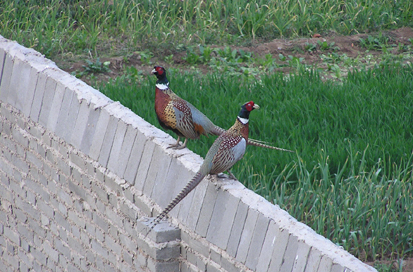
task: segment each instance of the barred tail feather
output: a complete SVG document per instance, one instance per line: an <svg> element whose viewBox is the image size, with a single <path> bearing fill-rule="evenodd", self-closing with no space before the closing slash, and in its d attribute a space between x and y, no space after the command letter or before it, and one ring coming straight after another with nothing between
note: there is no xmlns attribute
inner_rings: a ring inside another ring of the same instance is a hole
<svg viewBox="0 0 413 272"><path fill-rule="evenodd" d="M192 191L202 180L205 176L206 174L202 174L200 170L192 179L181 191L168 205L155 219L152 224L147 234L164 218L174 207Z"/></svg>
<svg viewBox="0 0 413 272"><path fill-rule="evenodd" d="M277 147L274 147L269 145L265 142L249 138L248 141L248 145L252 145L254 146L266 148L282 151L294 153L294 151Z"/></svg>
<svg viewBox="0 0 413 272"><path fill-rule="evenodd" d="M218 126L214 125L214 126L210 133L214 135L217 135L218 136L225 132L226 130Z"/></svg>

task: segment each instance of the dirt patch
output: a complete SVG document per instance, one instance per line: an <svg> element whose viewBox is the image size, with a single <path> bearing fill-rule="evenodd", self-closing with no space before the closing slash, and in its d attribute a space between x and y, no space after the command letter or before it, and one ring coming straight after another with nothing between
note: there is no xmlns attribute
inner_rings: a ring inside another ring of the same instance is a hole
<svg viewBox="0 0 413 272"><path fill-rule="evenodd" d="M326 63L322 60L321 56L333 51L333 49L321 50L317 47L312 50L307 49L309 45L316 45L320 42L325 42L329 45L334 43L335 52L339 54L345 54L352 59L369 54L373 56L378 56L384 53L379 50L368 50L360 46L360 38L367 40L369 35L377 35L377 33L360 34L349 36L340 36L333 33L326 36L316 35L310 38L288 39L276 39L272 41L263 43L254 43L248 47L243 47L231 46L232 49L242 50L254 53L254 57L263 57L267 54L271 54L276 57L280 54L286 56L290 55L297 58L303 58L303 63L310 65L317 64L317 68L326 68ZM157 56L153 57L150 64L143 63L139 54L135 53L126 57L120 56L107 58L103 56L100 60L102 63L107 61L110 62L110 72L100 73L94 73L94 79L98 82L106 82L111 78L116 78L124 73L124 66L133 66L140 71L144 71L144 75L149 74L155 64L167 67L173 67L185 70L191 69L191 66L182 59L187 54L184 52L175 52L170 62L166 63L164 60L166 56ZM398 29L383 32L382 35L388 38L388 45L395 45L388 50L393 54L399 54L398 50L398 46L403 45L412 45L409 39L413 39L413 32L411 28L406 27ZM85 61L70 62L70 60L57 60L57 65L69 73L82 73L85 69ZM210 72L211 68L206 65L196 65L204 73ZM86 74L80 78L91 85L91 77ZM288 68L284 68L280 71L288 72ZM211 47L216 48L219 46L212 46Z"/></svg>

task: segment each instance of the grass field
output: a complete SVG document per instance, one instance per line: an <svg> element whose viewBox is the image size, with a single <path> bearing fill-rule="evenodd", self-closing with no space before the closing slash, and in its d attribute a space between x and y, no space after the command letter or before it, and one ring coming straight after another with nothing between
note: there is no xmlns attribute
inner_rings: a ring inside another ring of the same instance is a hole
<svg viewBox="0 0 413 272"><path fill-rule="evenodd" d="M239 85L239 77L193 74L183 74L178 71L171 71L171 88L179 90L181 97L190 100L222 127L231 127L242 103L249 99L255 101L263 107L251 114L250 135L254 138L268 141L274 145L295 150L296 154L284 153L249 146L243 160L233 168L233 173L251 189L284 208L297 219L304 222L317 231L362 259L393 258L407 255L412 252L413 211L409 208L413 203L412 172L412 127L413 115L410 109L412 99L413 67L397 67L387 66L372 70L353 72L341 85L331 81L322 82L315 72L304 72L287 78L279 73ZM123 77L118 78L101 87L102 92L125 105L150 122L158 126L152 103L146 103L154 100L154 78L134 80L132 71ZM215 138L211 137L189 142L188 147L203 157ZM230 106L227 101L233 101Z"/></svg>
<svg viewBox="0 0 413 272"><path fill-rule="evenodd" d="M85 58L84 69L74 74L91 82L109 97L122 103L159 128L153 109L155 77L146 75L132 64L132 59L138 54L140 65L152 66L158 62L168 63L168 75L173 90L199 108L219 126L226 128L232 125L242 103L250 99L261 105L261 109L251 114L251 137L269 142L274 145L294 150L294 154L249 147L243 160L234 167L233 172L247 187L287 210L290 214L365 261L402 260L413 256L412 122L413 53L412 44L390 44L392 38L381 34L386 30L406 26L413 26L413 2L409 0L393 1L322 1L316 0L300 1L248 1L244 0L224 1L99 1L51 0L35 1L0 1L0 35L35 49L62 64ZM256 56L246 51L231 49L237 45L254 45L277 38L310 37L315 34L329 35L336 34L347 35L374 31L378 32L358 41L358 45L367 52L351 59L330 43L307 44L297 50L309 54L322 51L321 59L327 68L323 70L305 63L293 54ZM110 72L109 63L100 62L99 57L121 56L124 65L121 72L107 81L98 80L99 75ZM187 143L190 149L204 156L215 138L211 137ZM391 266L378 264L380 271L402 270ZM185 56L177 63L175 57L183 52ZM275 72L288 67L288 73ZM370 50L381 54L369 54ZM213 73L204 73L206 68ZM212 48L220 44L220 49Z"/></svg>

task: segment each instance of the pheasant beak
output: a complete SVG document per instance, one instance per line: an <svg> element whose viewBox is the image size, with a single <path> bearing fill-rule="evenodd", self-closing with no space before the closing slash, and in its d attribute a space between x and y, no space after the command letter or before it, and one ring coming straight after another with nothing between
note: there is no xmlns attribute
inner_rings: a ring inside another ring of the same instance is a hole
<svg viewBox="0 0 413 272"><path fill-rule="evenodd" d="M154 69L150 72L153 74L156 74L157 73L156 69Z"/></svg>
<svg viewBox="0 0 413 272"><path fill-rule="evenodd" d="M258 104L254 104L253 109L259 109L260 107Z"/></svg>

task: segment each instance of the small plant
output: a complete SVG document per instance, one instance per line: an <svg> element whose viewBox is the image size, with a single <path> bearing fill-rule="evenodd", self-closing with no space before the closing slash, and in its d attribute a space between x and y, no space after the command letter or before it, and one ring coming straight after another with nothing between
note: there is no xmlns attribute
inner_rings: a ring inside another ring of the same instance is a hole
<svg viewBox="0 0 413 272"><path fill-rule="evenodd" d="M193 65L197 64L201 62L201 59L199 54L195 53L192 47L191 47L187 49L186 53L187 53L185 57L182 58L188 63L188 64Z"/></svg>
<svg viewBox="0 0 413 272"><path fill-rule="evenodd" d="M165 56L165 60L168 64L172 64L173 62L173 56L175 55L172 54L168 56Z"/></svg>
<svg viewBox="0 0 413 272"><path fill-rule="evenodd" d="M326 41L319 41L321 40L317 41L318 45L320 49L320 50L324 51L329 50L338 50L338 47L334 47L335 43L336 42L331 42L330 44Z"/></svg>
<svg viewBox="0 0 413 272"><path fill-rule="evenodd" d="M308 52L312 52L316 50L316 44L314 44L306 42L304 46L304 50Z"/></svg>
<svg viewBox="0 0 413 272"><path fill-rule="evenodd" d="M208 46L209 47L205 47L201 45L199 47L200 55L200 59L202 63L208 63L212 58L212 54L213 50Z"/></svg>
<svg viewBox="0 0 413 272"><path fill-rule="evenodd" d="M389 45L388 46L388 42L391 40L389 38L381 33L380 33L376 36L368 35L367 39L360 38L359 40L360 46L367 49L368 50L380 50L385 51Z"/></svg>
<svg viewBox="0 0 413 272"><path fill-rule="evenodd" d="M143 50L145 51L140 51L138 52L140 57L141 62L146 65L148 65L152 64L152 61L151 60L154 55L153 53L148 50Z"/></svg>
<svg viewBox="0 0 413 272"><path fill-rule="evenodd" d="M75 77L80 78L84 76L85 75L97 73L103 73L110 72L109 65L110 67L110 61L107 61L102 63L98 57L95 62L93 62L89 60L85 60L87 64L88 65L83 65L81 66L85 69L81 72L72 72L72 75L77 76Z"/></svg>

